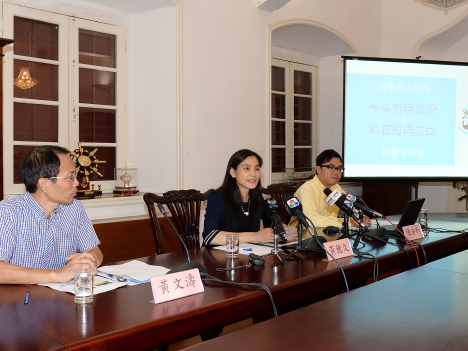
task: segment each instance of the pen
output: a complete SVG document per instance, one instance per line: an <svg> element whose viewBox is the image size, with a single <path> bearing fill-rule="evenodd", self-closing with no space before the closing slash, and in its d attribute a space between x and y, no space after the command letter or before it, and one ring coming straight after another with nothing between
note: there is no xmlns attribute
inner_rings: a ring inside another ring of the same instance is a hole
<svg viewBox="0 0 468 351"><path fill-rule="evenodd" d="M100 282L93 285L95 287L102 285L111 284L113 284L109 281L103 281L105 282Z"/></svg>
<svg viewBox="0 0 468 351"><path fill-rule="evenodd" d="M60 288L65 286L74 284L76 282L73 281L71 282L69 282L64 284L60 286Z"/></svg>
<svg viewBox="0 0 468 351"><path fill-rule="evenodd" d="M105 273L101 273L100 271L100 274L103 274L107 276L120 282L125 282L128 280L124 277L118 276L111 274Z"/></svg>
<svg viewBox="0 0 468 351"><path fill-rule="evenodd" d="M252 248L243 248L244 251L252 251Z"/></svg>
<svg viewBox="0 0 468 351"><path fill-rule="evenodd" d="M25 305L28 305L29 301L30 292L28 291L27 290L26 296L24 302Z"/></svg>

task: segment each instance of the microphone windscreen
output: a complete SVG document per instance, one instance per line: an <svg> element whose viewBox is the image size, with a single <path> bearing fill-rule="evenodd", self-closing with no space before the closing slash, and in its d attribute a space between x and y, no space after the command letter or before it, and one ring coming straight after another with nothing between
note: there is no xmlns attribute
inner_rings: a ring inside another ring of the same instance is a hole
<svg viewBox="0 0 468 351"><path fill-rule="evenodd" d="M323 191L326 196L328 196L332 193L331 189L327 188L326 187Z"/></svg>
<svg viewBox="0 0 468 351"><path fill-rule="evenodd" d="M380 241L388 241L389 238L387 229L380 227L369 231L367 231L363 237L364 240L369 241L379 240Z"/></svg>
<svg viewBox="0 0 468 351"><path fill-rule="evenodd" d="M264 215L269 219L271 219L271 215L274 213L276 213L280 214L280 209L278 204L275 199L271 198L267 198L266 200L265 198L265 203L263 209Z"/></svg>
<svg viewBox="0 0 468 351"><path fill-rule="evenodd" d="M328 241L327 240L325 237L321 236L317 236L315 237L314 237L303 240L303 249L306 251L320 251L324 252L323 248L317 242L318 239L322 244Z"/></svg>
<svg viewBox="0 0 468 351"><path fill-rule="evenodd" d="M292 216L296 216L297 218L298 213L302 212L302 206L298 199L295 197L290 195L285 197L285 202L288 213Z"/></svg>
<svg viewBox="0 0 468 351"><path fill-rule="evenodd" d="M202 276L203 273L207 273L206 267L201 263L199 262L191 262L176 267L167 272L167 274L194 269L197 268Z"/></svg>

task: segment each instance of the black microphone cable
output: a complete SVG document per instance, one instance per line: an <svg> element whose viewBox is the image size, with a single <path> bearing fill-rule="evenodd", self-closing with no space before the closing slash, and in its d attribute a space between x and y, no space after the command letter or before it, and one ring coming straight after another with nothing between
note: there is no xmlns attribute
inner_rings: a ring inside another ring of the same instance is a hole
<svg viewBox="0 0 468 351"><path fill-rule="evenodd" d="M415 252L417 260L418 266L419 268L420 266L419 256L417 251L414 245L413 244L400 229L396 226L389 220L387 218L387 220L397 231L401 233L406 240L413 248Z"/></svg>
<svg viewBox="0 0 468 351"><path fill-rule="evenodd" d="M339 267L343 275L346 287L347 292L349 292L349 289L347 280L346 276L342 267L334 257L333 255L329 253L318 239L316 228L312 221L304 214L304 216L307 220L313 226L315 235L314 234L314 238L318 244L324 251L330 255L337 264Z"/></svg>
<svg viewBox="0 0 468 351"><path fill-rule="evenodd" d="M273 296L269 288L266 286L260 283L241 283L229 281L225 281L209 275L205 273L201 274L203 282L204 281L211 281L230 285L241 286L252 286L259 287L265 290L271 300L273 311L274 316L277 317L278 315L276 305L274 301Z"/></svg>
<svg viewBox="0 0 468 351"><path fill-rule="evenodd" d="M186 252L187 256L187 263L191 263L191 261L188 249L184 241L181 237L177 230L172 223L172 222L168 217L166 212L162 204L161 203L157 203L157 206L160 211L165 217L169 223L172 227L179 238Z"/></svg>
<svg viewBox="0 0 468 351"><path fill-rule="evenodd" d="M386 240L385 240L378 236L373 234L370 230L364 234L376 240L380 241L386 244L389 244L398 248L398 250L404 251L408 258L411 264L411 268L414 269L414 265L410 255L409 254L406 250L407 249L402 248L395 244ZM387 234L387 238L393 238L399 241L405 242L407 241L399 236L398 237L391 235L389 231Z"/></svg>
<svg viewBox="0 0 468 351"><path fill-rule="evenodd" d="M417 242L418 241L413 241L414 243L418 245L421 250L422 254L423 253L425 264L427 264L428 263L426 253L424 248L421 243Z"/></svg>
<svg viewBox="0 0 468 351"><path fill-rule="evenodd" d="M354 252L354 257L361 258L373 259L373 282L377 282L379 273L379 267L377 257L369 253L365 252L361 252L357 251L359 252Z"/></svg>
<svg viewBox="0 0 468 351"><path fill-rule="evenodd" d="M366 235L371 237L386 244L388 244L394 246L398 248L398 250L404 251L408 257L408 258L410 261L412 269L414 268L414 265L412 260L409 254L406 250L406 249L400 247L396 244L389 241L385 240L380 237L375 235L371 232L370 231L366 233ZM398 236L399 237L395 237L387 233L387 238L392 238L406 242L405 240Z"/></svg>
<svg viewBox="0 0 468 351"><path fill-rule="evenodd" d="M365 202L360 195L358 195L356 196L358 200L362 202L366 207L369 207ZM377 217L374 213L372 214L375 220L376 220L377 228L380 228L380 223L378 221Z"/></svg>
<svg viewBox="0 0 468 351"><path fill-rule="evenodd" d="M437 228L428 227L428 231L435 232L433 233L450 234L467 234L468 232L468 227L467 229L459 230L453 230L449 229Z"/></svg>
<svg viewBox="0 0 468 351"><path fill-rule="evenodd" d="M420 248L422 253L423 253L425 263L427 264L428 263L426 253L424 247L420 243L416 241L412 241L412 243L415 243ZM407 243L407 240L398 236L393 236L393 238L397 241L401 243ZM425 238L428 236L424 236Z"/></svg>
<svg viewBox="0 0 468 351"><path fill-rule="evenodd" d="M364 242L360 241L358 245L362 245L363 246L359 248L359 247L354 248L353 246L353 253L355 249L357 251L359 252L359 250L363 249L367 246ZM352 237L351 238L352 240L356 240L356 238Z"/></svg>
<svg viewBox="0 0 468 351"><path fill-rule="evenodd" d="M206 273L206 268L202 263L198 262L191 262L191 260L188 249L185 242L184 241L181 236L168 217L166 212L162 204L158 203L157 205L159 209L163 214L167 220L171 225L183 246L186 252L187 258L187 263L173 268L167 273L173 273L192 269L196 269L195 268L199 270L201 276Z"/></svg>

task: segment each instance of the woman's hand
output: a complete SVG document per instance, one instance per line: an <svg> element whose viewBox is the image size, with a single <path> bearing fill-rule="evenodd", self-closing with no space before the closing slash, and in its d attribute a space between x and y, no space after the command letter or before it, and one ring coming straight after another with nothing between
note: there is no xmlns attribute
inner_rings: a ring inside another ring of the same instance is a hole
<svg viewBox="0 0 468 351"><path fill-rule="evenodd" d="M287 241L292 241L297 240L298 235L297 230L297 228L292 229L288 227L288 226L284 224L285 225L283 225L286 232L287 233L288 233L292 231L296 231L291 237L287 238Z"/></svg>
<svg viewBox="0 0 468 351"><path fill-rule="evenodd" d="M257 232L256 236L259 242L267 243L268 242L274 242L274 232L272 228L266 228Z"/></svg>

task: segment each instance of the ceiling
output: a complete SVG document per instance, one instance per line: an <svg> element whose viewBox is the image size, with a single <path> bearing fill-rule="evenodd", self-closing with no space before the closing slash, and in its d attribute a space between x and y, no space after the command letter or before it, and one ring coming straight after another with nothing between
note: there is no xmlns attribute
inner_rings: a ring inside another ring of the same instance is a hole
<svg viewBox="0 0 468 351"><path fill-rule="evenodd" d="M324 29L315 26L303 24L296 24L278 28L272 32L272 46L283 48L306 53L319 57L325 57L329 56L354 54L354 52L350 46L334 34Z"/></svg>
<svg viewBox="0 0 468 351"><path fill-rule="evenodd" d="M354 54L353 50L343 41L335 35L324 29L314 26L302 24L297 24L278 28L272 32L272 45L278 47L306 53L319 57L323 57L339 55ZM83 1L116 9L131 14L137 14L167 7L175 6L172 0L84 0Z"/></svg>
<svg viewBox="0 0 468 351"><path fill-rule="evenodd" d="M154 10L166 7L174 6L174 3L170 0L131 0L133 1L125 0L83 0L83 1L92 3L112 8L132 14L136 14Z"/></svg>

